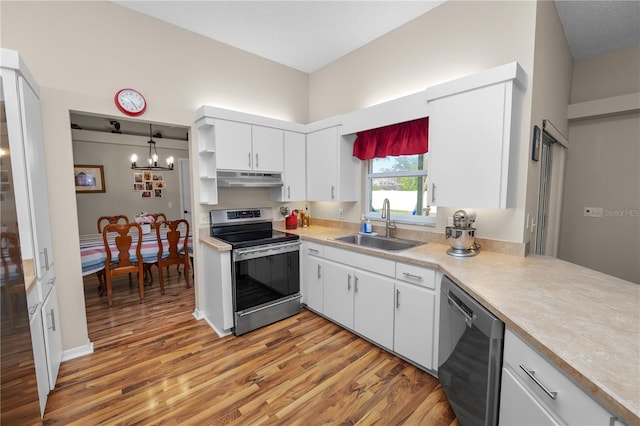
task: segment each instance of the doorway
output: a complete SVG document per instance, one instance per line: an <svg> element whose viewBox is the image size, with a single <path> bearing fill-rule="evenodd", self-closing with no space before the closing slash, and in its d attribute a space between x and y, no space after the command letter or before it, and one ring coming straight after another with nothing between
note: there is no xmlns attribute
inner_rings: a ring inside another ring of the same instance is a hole
<svg viewBox="0 0 640 426"><path fill-rule="evenodd" d="M181 218L184 210L192 210L189 205L184 209L182 193L183 184L182 171L178 161L173 170L161 169L150 171L132 170L131 163L132 153L138 156L137 164L146 164L150 146L149 141L154 140L158 156L158 163L162 164L169 155L179 160L186 159L187 166L190 153L189 138L190 128L166 123L153 123L81 112L70 112L74 165L99 166L104 170L104 192L76 192L78 227L81 243L86 236L96 236L101 243L97 227L97 217L123 214L132 222L138 213L164 213L169 220ZM85 287L85 301L97 297L96 275L87 271L83 276ZM133 277L133 291L125 297L135 303L139 302L135 277ZM148 291L159 291L157 269L153 267L154 285ZM129 283L119 284L124 292L130 292ZM84 269L86 259L85 252L81 250ZM171 267L170 276L176 276L176 269ZM106 297L102 296L104 308L107 307Z"/></svg>
<svg viewBox="0 0 640 426"><path fill-rule="evenodd" d="M557 257L558 253L563 186L566 149L569 141L552 125L551 121L544 119L540 143L540 179L535 254Z"/></svg>

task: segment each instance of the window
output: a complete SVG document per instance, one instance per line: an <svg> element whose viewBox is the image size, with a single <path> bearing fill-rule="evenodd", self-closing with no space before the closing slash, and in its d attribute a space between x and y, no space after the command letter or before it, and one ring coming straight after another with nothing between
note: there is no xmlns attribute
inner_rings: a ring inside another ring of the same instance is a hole
<svg viewBox="0 0 640 426"><path fill-rule="evenodd" d="M429 206L427 189L428 169L428 153L421 154L398 156L390 156L383 158L375 158L368 161L368 166L366 183L367 187L366 216L373 219L380 218L383 201L385 197L389 199L391 211L391 219L403 223L431 224L436 225L436 206Z"/></svg>

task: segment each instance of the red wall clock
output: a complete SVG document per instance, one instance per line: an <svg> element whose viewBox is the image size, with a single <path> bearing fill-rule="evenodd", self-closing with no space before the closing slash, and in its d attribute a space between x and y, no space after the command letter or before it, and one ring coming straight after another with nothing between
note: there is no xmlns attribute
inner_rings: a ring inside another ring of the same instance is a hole
<svg viewBox="0 0 640 426"><path fill-rule="evenodd" d="M115 103L119 110L123 113L130 116L139 116L145 112L147 104L143 95L135 89L125 88L117 92L114 98Z"/></svg>

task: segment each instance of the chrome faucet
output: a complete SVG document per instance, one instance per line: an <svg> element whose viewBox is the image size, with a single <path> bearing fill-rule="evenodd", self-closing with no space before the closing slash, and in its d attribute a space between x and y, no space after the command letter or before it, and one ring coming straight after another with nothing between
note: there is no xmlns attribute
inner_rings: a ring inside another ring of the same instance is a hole
<svg viewBox="0 0 640 426"><path fill-rule="evenodd" d="M390 237L390 229L397 229L395 222L391 223L391 219L390 217L391 213L390 208L390 203L388 198L385 198L383 202L381 217L382 219L386 219L385 226L385 237Z"/></svg>

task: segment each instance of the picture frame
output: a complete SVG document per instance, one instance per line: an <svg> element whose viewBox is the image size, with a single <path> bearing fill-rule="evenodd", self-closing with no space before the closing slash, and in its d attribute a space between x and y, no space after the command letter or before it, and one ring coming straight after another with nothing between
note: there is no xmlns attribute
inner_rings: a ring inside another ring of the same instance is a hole
<svg viewBox="0 0 640 426"><path fill-rule="evenodd" d="M533 161L539 161L540 153L540 128L536 125L534 125L533 132L532 153L532 157L531 157Z"/></svg>
<svg viewBox="0 0 640 426"><path fill-rule="evenodd" d="M104 165L74 165L74 174L76 193L105 193L106 191L104 175Z"/></svg>

